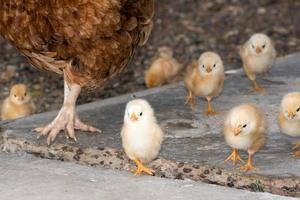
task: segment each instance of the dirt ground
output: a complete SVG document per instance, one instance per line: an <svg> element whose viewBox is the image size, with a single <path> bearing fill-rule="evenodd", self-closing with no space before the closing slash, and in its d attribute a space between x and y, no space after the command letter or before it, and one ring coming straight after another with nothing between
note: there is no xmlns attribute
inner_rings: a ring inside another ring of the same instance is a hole
<svg viewBox="0 0 300 200"><path fill-rule="evenodd" d="M126 93L137 91L145 89L143 75L156 52L158 47L163 46L169 46L174 50L174 54L181 64L187 65L192 59L196 59L203 51L210 50L218 52L222 57L224 61L226 69L237 68L241 68L241 62L238 53L238 46L250 37L250 35L256 32L263 32L271 36L275 43L279 56L281 56L295 52L300 51L300 1L290 0L175 0L157 0L154 29L148 44L138 50L135 57L125 73L111 82L104 88L89 94L82 92L78 103L81 104ZM38 113L51 110L59 109L63 100L63 81L61 77L36 70L28 64L24 58L12 47L2 39L0 37L0 100L3 100L7 95L11 86L16 83L24 83L30 88L36 104ZM181 80L183 71L177 79L177 81Z"/></svg>

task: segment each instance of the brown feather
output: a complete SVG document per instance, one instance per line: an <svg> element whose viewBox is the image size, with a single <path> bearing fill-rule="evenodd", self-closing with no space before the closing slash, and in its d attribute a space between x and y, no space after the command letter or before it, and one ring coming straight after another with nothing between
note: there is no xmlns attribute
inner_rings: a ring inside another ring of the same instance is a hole
<svg viewBox="0 0 300 200"><path fill-rule="evenodd" d="M127 65L134 53L135 48L140 44L145 44L149 36L152 29L152 19L154 11L154 0L46 0L12 0L8 1L4 0L0 0L0 34L24 54L32 65L42 70L46 70L60 74L65 74L68 83L76 83L87 88L101 87L105 82L123 70Z"/></svg>

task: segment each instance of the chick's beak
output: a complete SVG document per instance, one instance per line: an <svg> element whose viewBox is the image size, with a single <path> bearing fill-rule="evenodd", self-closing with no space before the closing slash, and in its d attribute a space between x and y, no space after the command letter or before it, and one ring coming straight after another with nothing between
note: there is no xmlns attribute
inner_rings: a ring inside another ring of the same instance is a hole
<svg viewBox="0 0 300 200"><path fill-rule="evenodd" d="M241 133L241 128L239 127L237 128L235 128L234 131L234 135L237 136Z"/></svg>
<svg viewBox="0 0 300 200"><path fill-rule="evenodd" d="M134 114L136 113L132 113L130 117L131 120L133 121L137 121L138 119L136 115Z"/></svg>
<svg viewBox="0 0 300 200"><path fill-rule="evenodd" d="M288 115L289 119L293 119L295 116L296 115L292 112L288 112Z"/></svg>
<svg viewBox="0 0 300 200"><path fill-rule="evenodd" d="M207 67L206 70L208 73L212 71L211 67Z"/></svg>
<svg viewBox="0 0 300 200"><path fill-rule="evenodd" d="M257 54L261 53L262 51L261 47L257 46L255 50Z"/></svg>

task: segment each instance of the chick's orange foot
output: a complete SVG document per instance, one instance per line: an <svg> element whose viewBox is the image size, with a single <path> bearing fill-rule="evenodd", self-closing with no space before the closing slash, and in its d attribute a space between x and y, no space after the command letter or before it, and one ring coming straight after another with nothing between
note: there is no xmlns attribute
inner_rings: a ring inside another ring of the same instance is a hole
<svg viewBox="0 0 300 200"><path fill-rule="evenodd" d="M293 149L298 149L296 148L300 147L300 140L294 145Z"/></svg>
<svg viewBox="0 0 300 200"><path fill-rule="evenodd" d="M258 85L256 81L254 81L256 80L252 81L253 87L253 91L259 93L267 92L265 91L267 90L263 87Z"/></svg>
<svg viewBox="0 0 300 200"><path fill-rule="evenodd" d="M250 171L253 170L258 170L258 168L253 166L252 162L253 164L253 155L251 154L249 154L248 160L246 165L240 167L240 170Z"/></svg>
<svg viewBox="0 0 300 200"><path fill-rule="evenodd" d="M209 115L216 115L219 113L215 111L214 111L213 107L212 107L210 102L208 102L208 105L205 111L206 114Z"/></svg>
<svg viewBox="0 0 300 200"><path fill-rule="evenodd" d="M230 154L224 162L225 163L230 160L232 161L234 166L238 163L236 162L239 161L243 163L244 163L244 162L239 155L237 149L233 149L232 153Z"/></svg>
<svg viewBox="0 0 300 200"><path fill-rule="evenodd" d="M300 151L296 151L292 153L293 157L300 157Z"/></svg>
<svg viewBox="0 0 300 200"><path fill-rule="evenodd" d="M134 175L136 176L139 175L143 172L152 176L154 172L153 170L149 168L144 166L138 159L136 159L134 160L137 166L137 170L136 168Z"/></svg>

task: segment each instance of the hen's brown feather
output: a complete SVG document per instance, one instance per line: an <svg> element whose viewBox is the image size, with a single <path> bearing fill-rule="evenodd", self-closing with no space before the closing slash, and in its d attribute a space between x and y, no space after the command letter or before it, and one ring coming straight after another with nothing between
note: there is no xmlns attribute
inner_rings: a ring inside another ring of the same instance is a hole
<svg viewBox="0 0 300 200"><path fill-rule="evenodd" d="M31 64L40 69L46 70L60 74L64 74L69 83L77 83L84 87L90 88L102 86L106 81L126 67L137 45L144 44L147 40L152 29L152 19L154 11L154 0L38 0L0 0L0 33L4 38L8 40L27 57Z"/></svg>

